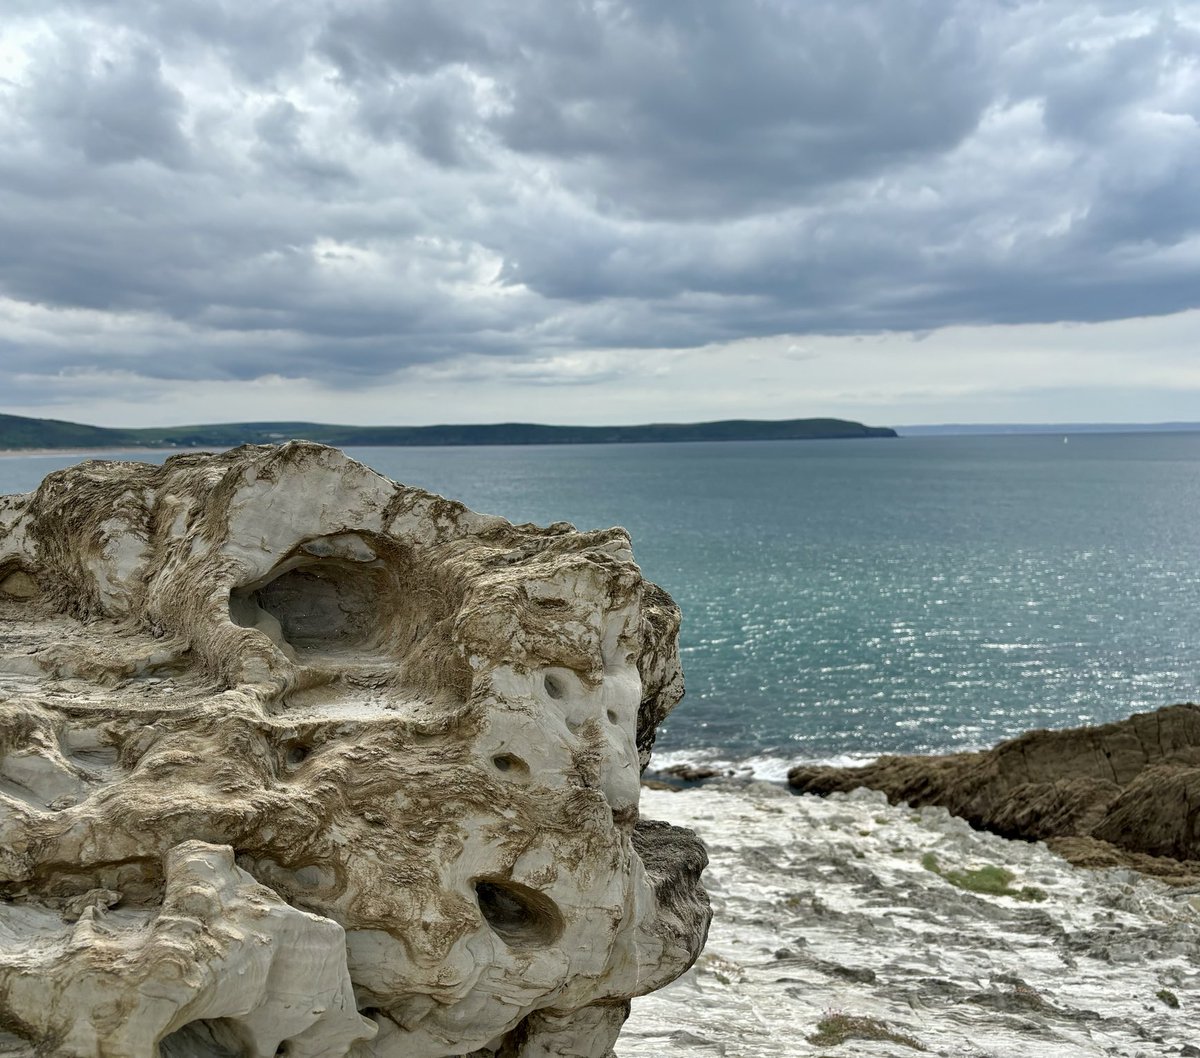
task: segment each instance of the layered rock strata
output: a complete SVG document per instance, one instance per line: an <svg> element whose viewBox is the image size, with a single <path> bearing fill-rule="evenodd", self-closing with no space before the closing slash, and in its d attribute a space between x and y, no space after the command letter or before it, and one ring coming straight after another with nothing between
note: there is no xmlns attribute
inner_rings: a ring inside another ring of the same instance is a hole
<svg viewBox="0 0 1200 1058"><path fill-rule="evenodd" d="M383 478L331 448L295 443L171 457L163 466L93 461L49 476L35 493L0 502L0 1054L168 1058L212 1056L598 1058L608 1055L633 998L674 979L696 959L708 929L703 848L691 832L638 819L639 781L659 724L682 695L676 606L639 573L625 531L519 526Z"/></svg>
<svg viewBox="0 0 1200 1058"><path fill-rule="evenodd" d="M976 826L1008 837L1046 841L1053 849L1079 865L1102 867L1125 865L1183 884L1200 883L1200 705L1180 704L1100 726L1054 731L1034 730L982 752L934 756L886 756L867 766L846 768L801 765L789 770L789 786L800 792L824 794L863 787L883 791L893 803L942 806Z"/></svg>

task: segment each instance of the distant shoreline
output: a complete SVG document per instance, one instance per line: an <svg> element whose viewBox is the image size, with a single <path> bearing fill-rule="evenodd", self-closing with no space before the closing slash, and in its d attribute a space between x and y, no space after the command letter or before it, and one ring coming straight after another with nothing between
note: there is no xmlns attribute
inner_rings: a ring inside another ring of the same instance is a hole
<svg viewBox="0 0 1200 1058"><path fill-rule="evenodd" d="M539 447L569 448L582 447L610 447L623 444L634 445L678 445L711 443L722 444L833 440L871 440L879 438L853 437L746 438L702 438L682 440L558 441L499 442L495 441L373 443L356 441L341 443L318 441L313 442L344 449L357 448L409 448L442 449L482 447L534 448ZM310 438L298 437L271 442L251 441L231 444L219 443L190 446L146 447L123 445L90 447L74 446L59 448L0 448L0 458L55 456L73 456L88 457L102 455L173 454L227 451L242 444L281 444L293 441L314 441Z"/></svg>
<svg viewBox="0 0 1200 1058"><path fill-rule="evenodd" d="M1171 434L1200 432L1200 423L1179 421L1153 423L1112 423L1090 422L1068 423L989 423L972 424L958 423L929 425L923 424L900 425L894 428L901 437L1037 436L1052 435L1131 434Z"/></svg>
<svg viewBox="0 0 1200 1058"><path fill-rule="evenodd" d="M659 423L599 426L552 425L539 423L443 424L423 426L365 426L303 422L261 422L217 423L141 428L112 428L55 420L0 414L0 449L12 451L123 451L228 449L244 444L276 444L296 438L338 447L404 446L409 447L448 446L699 442L840 439L897 437L890 427L872 427L856 421L828 418L773 420L725 420L695 423Z"/></svg>

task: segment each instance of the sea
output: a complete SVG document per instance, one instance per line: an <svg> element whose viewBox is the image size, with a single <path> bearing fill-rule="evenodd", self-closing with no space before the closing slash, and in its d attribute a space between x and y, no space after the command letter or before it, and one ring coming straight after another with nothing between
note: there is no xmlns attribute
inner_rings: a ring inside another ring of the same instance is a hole
<svg viewBox="0 0 1200 1058"><path fill-rule="evenodd" d="M769 780L801 761L855 762L883 754L978 749L1025 730L1105 722L1200 695L1200 433L1115 434L914 437L827 441L348 449L349 454L386 475L519 522L569 521L581 528L625 526L644 574L673 594L684 615L681 644L688 694L660 732L652 766L704 762ZM80 455L54 454L0 458L0 493L29 491L50 471L79 461ZM161 461L166 453L110 456Z"/></svg>

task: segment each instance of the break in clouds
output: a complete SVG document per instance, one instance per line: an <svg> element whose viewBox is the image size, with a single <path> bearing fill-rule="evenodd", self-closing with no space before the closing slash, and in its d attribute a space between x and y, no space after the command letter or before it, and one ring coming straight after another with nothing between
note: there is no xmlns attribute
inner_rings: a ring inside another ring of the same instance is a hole
<svg viewBox="0 0 1200 1058"><path fill-rule="evenodd" d="M6 404L38 404L106 373L128 379L246 379L275 374L358 388L416 365L494 364L497 371L543 381L589 381L564 352L681 348L764 335L926 330L959 324L1105 320L1168 313L1199 305L1200 5L1070 0L810 0L501 0L64 2L9 4L0 37L0 381Z"/></svg>

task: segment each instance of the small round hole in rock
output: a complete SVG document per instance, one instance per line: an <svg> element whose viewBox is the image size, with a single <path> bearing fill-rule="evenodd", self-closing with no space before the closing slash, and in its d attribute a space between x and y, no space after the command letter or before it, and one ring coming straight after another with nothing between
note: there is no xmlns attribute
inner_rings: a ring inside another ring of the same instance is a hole
<svg viewBox="0 0 1200 1058"><path fill-rule="evenodd" d="M559 700L565 697L566 689L562 680L558 677L552 674L547 674L544 678L543 682L545 691L550 698L555 700Z"/></svg>
<svg viewBox="0 0 1200 1058"><path fill-rule="evenodd" d="M311 747L299 744L291 746L287 751L286 756L286 760L289 765L298 765L308 758L311 752Z"/></svg>
<svg viewBox="0 0 1200 1058"><path fill-rule="evenodd" d="M607 720L614 725L619 723L619 717L617 712L611 708L607 712Z"/></svg>
<svg viewBox="0 0 1200 1058"><path fill-rule="evenodd" d="M489 927L510 947L543 947L554 943L563 931L563 920L557 906L545 895L513 881L499 880L479 880L475 886L478 903L482 914Z"/></svg>
<svg viewBox="0 0 1200 1058"><path fill-rule="evenodd" d="M496 754L492 759L492 763L496 770L503 773L509 773L514 772L527 774L529 770L526 762L516 755L509 753Z"/></svg>

